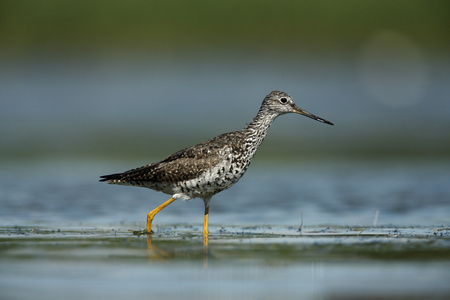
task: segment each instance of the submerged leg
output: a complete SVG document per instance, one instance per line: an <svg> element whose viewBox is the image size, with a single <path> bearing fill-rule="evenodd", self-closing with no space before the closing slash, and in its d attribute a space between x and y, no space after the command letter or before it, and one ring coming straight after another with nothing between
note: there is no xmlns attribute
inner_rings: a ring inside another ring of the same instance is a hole
<svg viewBox="0 0 450 300"><path fill-rule="evenodd" d="M177 199L173 197L171 198L156 208L148 213L147 218L147 231L146 233L148 234L152 232L151 230L151 226L153 219L158 212L159 212L171 203Z"/></svg>

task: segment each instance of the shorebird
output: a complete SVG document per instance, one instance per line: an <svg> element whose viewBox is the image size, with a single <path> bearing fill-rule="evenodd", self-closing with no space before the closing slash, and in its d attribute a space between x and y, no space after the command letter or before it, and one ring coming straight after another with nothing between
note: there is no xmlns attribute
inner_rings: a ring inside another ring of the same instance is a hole
<svg viewBox="0 0 450 300"><path fill-rule="evenodd" d="M207 242L208 234L208 224L210 200L216 194L234 185L243 176L250 164L254 155L264 139L271 124L278 116L289 113L299 114L327 124L334 125L330 122L298 107L287 93L279 91L273 91L265 97L257 114L249 125L239 131L222 134L212 139L194 146L183 149L171 155L159 162L153 163L121 173L101 176L101 181L112 184L145 187L171 195L170 199L148 213L147 220L146 234L152 234L151 226L153 219L157 213L177 199L182 198L186 200L197 198L203 199L205 207L204 214L203 235Z"/></svg>

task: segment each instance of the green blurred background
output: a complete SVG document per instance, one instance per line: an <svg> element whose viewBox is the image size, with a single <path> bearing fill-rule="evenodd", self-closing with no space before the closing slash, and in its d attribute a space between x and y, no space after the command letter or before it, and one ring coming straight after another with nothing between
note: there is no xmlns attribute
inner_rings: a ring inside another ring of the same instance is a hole
<svg viewBox="0 0 450 300"><path fill-rule="evenodd" d="M292 53L300 50L326 52L339 49L356 49L371 34L381 29L399 30L424 48L446 53L449 47L450 5L447 1L307 1L141 1L72 1L45 0L41 1L1 1L1 45L3 49L26 54L36 51L59 51L69 54L80 51L105 51L105 47L112 50L183 53L188 49L192 51L209 51L234 47L252 50Z"/></svg>
<svg viewBox="0 0 450 300"><path fill-rule="evenodd" d="M255 115L264 95L277 88L291 94L299 106L337 124L333 127L290 116L277 121L259 155L268 160L325 158L376 159L381 158L448 159L450 151L449 117L450 75L450 3L445 1L73 1L42 0L38 1L0 1L0 95L3 109L0 113L1 160L84 157L111 159L155 159L223 132L241 129Z"/></svg>

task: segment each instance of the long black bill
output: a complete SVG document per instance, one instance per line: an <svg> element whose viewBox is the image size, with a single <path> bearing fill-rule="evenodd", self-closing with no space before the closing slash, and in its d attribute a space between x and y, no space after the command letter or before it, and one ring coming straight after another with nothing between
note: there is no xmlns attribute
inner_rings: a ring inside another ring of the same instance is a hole
<svg viewBox="0 0 450 300"><path fill-rule="evenodd" d="M329 121L319 117L304 110L297 107L295 107L295 112L297 113L305 116L320 122L325 123L330 125L334 125L333 123Z"/></svg>

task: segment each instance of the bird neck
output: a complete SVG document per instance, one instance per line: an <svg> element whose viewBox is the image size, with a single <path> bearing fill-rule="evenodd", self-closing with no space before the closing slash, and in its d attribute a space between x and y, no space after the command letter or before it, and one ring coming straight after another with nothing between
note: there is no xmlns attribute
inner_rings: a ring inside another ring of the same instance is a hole
<svg viewBox="0 0 450 300"><path fill-rule="evenodd" d="M278 115L271 112L262 108L261 108L250 124L243 130L246 132L246 141L256 145L255 152L264 139L270 126L274 120Z"/></svg>

